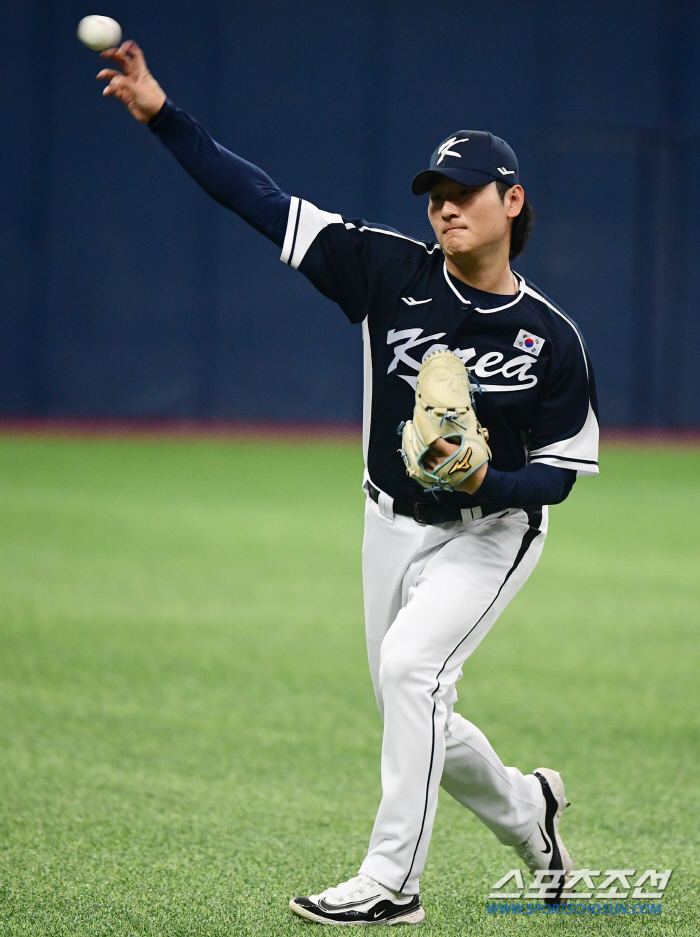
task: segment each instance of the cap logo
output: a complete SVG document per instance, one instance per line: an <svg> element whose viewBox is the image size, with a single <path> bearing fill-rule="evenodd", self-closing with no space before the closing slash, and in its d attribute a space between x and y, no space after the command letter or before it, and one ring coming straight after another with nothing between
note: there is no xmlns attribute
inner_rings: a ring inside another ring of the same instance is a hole
<svg viewBox="0 0 700 937"><path fill-rule="evenodd" d="M503 175L515 174L515 170L508 170L504 167L497 167L498 171Z"/></svg>
<svg viewBox="0 0 700 937"><path fill-rule="evenodd" d="M450 138L441 144L438 148L439 157L436 164L437 166L441 163L445 156L453 156L461 159L461 154L449 148L456 143L467 142L470 138L459 138L455 136Z"/></svg>

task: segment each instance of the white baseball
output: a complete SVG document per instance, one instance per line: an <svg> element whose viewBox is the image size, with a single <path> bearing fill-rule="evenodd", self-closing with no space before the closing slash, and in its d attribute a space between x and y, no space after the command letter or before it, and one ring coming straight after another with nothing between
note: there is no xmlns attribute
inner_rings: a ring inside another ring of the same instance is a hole
<svg viewBox="0 0 700 937"><path fill-rule="evenodd" d="M77 34L82 43L89 48L96 51L102 51L119 45L122 37L122 31L119 23L110 17L98 15L90 15L83 18L78 25Z"/></svg>

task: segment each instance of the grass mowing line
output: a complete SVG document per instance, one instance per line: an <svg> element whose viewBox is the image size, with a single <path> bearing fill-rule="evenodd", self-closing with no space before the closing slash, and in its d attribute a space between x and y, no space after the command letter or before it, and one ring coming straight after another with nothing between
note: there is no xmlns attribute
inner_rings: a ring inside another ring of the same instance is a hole
<svg viewBox="0 0 700 937"><path fill-rule="evenodd" d="M381 733L364 656L359 559L362 502L358 446L284 444L284 467L271 488L243 486L232 478L269 478L270 447L249 444L11 439L0 442L0 545L2 750L0 932L15 935L291 935L309 928L286 911L288 897L348 878L363 856L379 797L378 756ZM543 763L563 770L572 802L562 831L581 868L675 868L661 918L495 918L484 911L488 888L516 862L481 824L447 796L442 797L421 893L429 916L421 932L447 935L545 932L694 934L700 848L693 818L698 814L698 715L694 704L697 667L699 452L688 448L669 449L662 463L640 462L638 449L615 445L603 451L601 478L579 481L567 503L552 509L549 542L532 578L464 669L459 709L489 735L505 761L529 770Z"/></svg>

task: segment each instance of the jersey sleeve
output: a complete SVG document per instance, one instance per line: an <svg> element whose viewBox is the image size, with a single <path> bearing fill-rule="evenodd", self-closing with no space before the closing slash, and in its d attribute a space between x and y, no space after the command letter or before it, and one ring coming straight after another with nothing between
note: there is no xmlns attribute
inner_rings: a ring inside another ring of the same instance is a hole
<svg viewBox="0 0 700 937"><path fill-rule="evenodd" d="M599 473L598 457L599 431L595 386L592 369L582 337L575 325L562 315L563 332L553 351L550 371L537 404L530 435L529 456L531 462L575 470L578 476L594 475Z"/></svg>
<svg viewBox="0 0 700 937"><path fill-rule="evenodd" d="M348 220L339 214L323 211L308 201L292 196L280 260L301 272L328 298L337 303L353 323L363 322L369 310L369 304L379 273L391 260L424 257L438 247L409 238L391 228L358 220Z"/></svg>
<svg viewBox="0 0 700 937"><path fill-rule="evenodd" d="M281 261L301 271L321 292L340 306L351 321L357 324L365 319L377 272L392 258L414 254L423 258L438 247L409 238L386 226L369 224L360 220L347 220L339 214L324 211L307 201L287 195L263 170L219 145L195 119L167 99L160 111L148 123L149 128L171 152L192 178L218 203L234 212L254 228L282 248Z"/></svg>
<svg viewBox="0 0 700 937"><path fill-rule="evenodd" d="M572 470L536 462L515 471L500 471L489 466L482 483L473 497L482 504L495 503L524 508L561 503L567 498L576 480L576 472Z"/></svg>
<svg viewBox="0 0 700 937"><path fill-rule="evenodd" d="M160 111L148 123L149 128L171 152L186 171L205 191L221 205L233 211L254 228L279 246L283 243L287 220L290 198L264 171L219 145L195 119L167 99Z"/></svg>

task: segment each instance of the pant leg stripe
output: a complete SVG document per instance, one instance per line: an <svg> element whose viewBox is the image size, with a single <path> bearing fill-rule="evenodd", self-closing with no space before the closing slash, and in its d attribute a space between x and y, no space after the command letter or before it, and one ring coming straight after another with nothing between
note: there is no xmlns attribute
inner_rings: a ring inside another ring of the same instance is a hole
<svg viewBox="0 0 700 937"><path fill-rule="evenodd" d="M509 579L520 564L530 546L541 532L542 510L527 511L529 527L523 537L515 558L512 564L492 601L476 622L450 653L441 667L436 677L436 686L431 695L433 698L431 751L422 822L409 869L399 891L403 890L412 871L425 826L429 797L429 791L434 760L435 738L435 724L434 720L436 708L435 695L440 687L440 677L450 659L458 649L477 627L496 602Z"/></svg>

